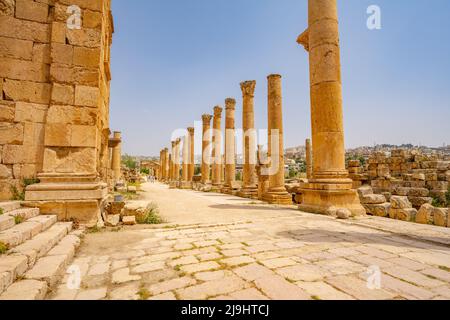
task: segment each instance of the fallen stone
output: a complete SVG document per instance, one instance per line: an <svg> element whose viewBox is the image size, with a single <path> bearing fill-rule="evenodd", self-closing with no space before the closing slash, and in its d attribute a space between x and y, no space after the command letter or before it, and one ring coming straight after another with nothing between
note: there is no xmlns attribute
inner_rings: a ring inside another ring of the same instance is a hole
<svg viewBox="0 0 450 320"><path fill-rule="evenodd" d="M448 208L434 208L433 212L434 220L434 225L442 227L447 227L448 219Z"/></svg>
<svg viewBox="0 0 450 320"><path fill-rule="evenodd" d="M352 215L351 211L349 209L343 208L341 208L337 210L336 214L338 219L349 219Z"/></svg>
<svg viewBox="0 0 450 320"><path fill-rule="evenodd" d="M365 195L361 197L360 198L362 204L381 204L386 202L386 198L382 195L376 194L368 194L370 195Z"/></svg>
<svg viewBox="0 0 450 320"><path fill-rule="evenodd" d="M120 214L115 214L117 215L108 215L106 221L106 226L111 227L115 227L119 225L120 221Z"/></svg>
<svg viewBox="0 0 450 320"><path fill-rule="evenodd" d="M416 216L416 220L415 222L422 224L428 224L433 225L434 223L434 207L430 204L425 204L423 205L422 205Z"/></svg>
<svg viewBox="0 0 450 320"><path fill-rule="evenodd" d="M136 217L134 216L124 216L122 219L123 224L126 225L135 225L136 223Z"/></svg>
<svg viewBox="0 0 450 320"><path fill-rule="evenodd" d="M392 209L405 209L412 208L412 204L411 203L406 196L393 196L392 195L391 200Z"/></svg>

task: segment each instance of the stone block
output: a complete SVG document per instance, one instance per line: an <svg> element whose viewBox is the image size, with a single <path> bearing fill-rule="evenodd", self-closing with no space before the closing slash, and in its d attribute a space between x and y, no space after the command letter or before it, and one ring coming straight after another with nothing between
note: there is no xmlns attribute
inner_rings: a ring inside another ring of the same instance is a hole
<svg viewBox="0 0 450 320"><path fill-rule="evenodd" d="M77 85L75 89L75 105L80 106L97 107L99 99L100 93L99 89L96 87L92 87Z"/></svg>
<svg viewBox="0 0 450 320"><path fill-rule="evenodd" d="M90 147L95 148L97 145L97 127L95 126L75 125L71 125L71 136L70 145L73 147Z"/></svg>
<svg viewBox="0 0 450 320"><path fill-rule="evenodd" d="M23 102L17 102L16 104L14 122L25 122L44 123L46 115L48 108L48 106L44 104L29 103Z"/></svg>
<svg viewBox="0 0 450 320"><path fill-rule="evenodd" d="M91 29L100 29L102 25L102 22L103 18L101 13L89 10L84 10L83 13L83 23L84 27Z"/></svg>
<svg viewBox="0 0 450 320"><path fill-rule="evenodd" d="M100 64L100 61L101 53L99 48L94 48L94 49L82 47L75 47L74 50L73 59L73 63L74 65L86 67L91 68L98 68Z"/></svg>
<svg viewBox="0 0 450 320"><path fill-rule="evenodd" d="M417 213L417 210L413 208L395 209L391 207L390 211L389 212L389 216L391 219L395 219L403 221L415 221Z"/></svg>
<svg viewBox="0 0 450 320"><path fill-rule="evenodd" d="M392 195L391 200L392 209L405 209L412 208L412 204L410 202L407 197L403 196L393 196Z"/></svg>
<svg viewBox="0 0 450 320"><path fill-rule="evenodd" d="M52 92L52 96L51 99L52 103L58 104L73 105L74 101L74 89L72 86L68 85L64 85L56 83L54 83Z"/></svg>
<svg viewBox="0 0 450 320"><path fill-rule="evenodd" d="M107 227L108 226L111 227L115 227L119 225L120 221L120 214L115 214L117 215L108 215L105 223Z"/></svg>
<svg viewBox="0 0 450 320"><path fill-rule="evenodd" d="M72 148L69 150L66 148L45 148L44 155L44 172L50 172L69 173L73 172L90 174L96 172L96 149L92 148Z"/></svg>
<svg viewBox="0 0 450 320"><path fill-rule="evenodd" d="M13 103L7 104L2 104L0 101L0 123L3 122L13 122L14 120L15 109Z"/></svg>
<svg viewBox="0 0 450 320"><path fill-rule="evenodd" d="M122 221L124 225L135 225L136 223L136 217L134 216L124 216L123 218L122 216Z"/></svg>
<svg viewBox="0 0 450 320"><path fill-rule="evenodd" d="M71 146L71 127L64 123L47 123L45 127L45 145L49 147L66 147Z"/></svg>
<svg viewBox="0 0 450 320"><path fill-rule="evenodd" d="M415 222L422 224L428 224L433 225L434 223L434 207L430 204L424 204L417 213Z"/></svg>
<svg viewBox="0 0 450 320"><path fill-rule="evenodd" d="M421 173L413 173L412 178L413 180L418 181L425 181L426 179L425 174Z"/></svg>
<svg viewBox="0 0 450 320"><path fill-rule="evenodd" d="M33 43L32 41L9 38L4 37L0 37L0 57L10 58L15 59L30 60L32 59Z"/></svg>
<svg viewBox="0 0 450 320"><path fill-rule="evenodd" d="M69 6L73 4L78 5L80 8L85 9L101 12L103 7L103 3L102 1L82 0L60 0L60 3Z"/></svg>
<svg viewBox="0 0 450 320"><path fill-rule="evenodd" d="M74 50L73 46L64 44L57 43L53 43L51 47L51 54L52 62L55 63L67 65L72 65L74 54Z"/></svg>
<svg viewBox="0 0 450 320"><path fill-rule="evenodd" d="M382 195L376 194L369 194L371 195L366 195L360 198L362 204L381 204L386 202L386 198Z"/></svg>
<svg viewBox="0 0 450 320"><path fill-rule="evenodd" d="M357 190L360 197L362 197L368 195L374 194L373 190L371 186L363 186L357 189Z"/></svg>
<svg viewBox="0 0 450 320"><path fill-rule="evenodd" d="M34 43L33 47L32 56L32 60L35 62L49 64L51 63L50 44Z"/></svg>
<svg viewBox="0 0 450 320"><path fill-rule="evenodd" d="M386 202L387 203L379 204L367 204L363 205L369 215L370 214L374 216L385 217L386 217L389 215L389 211L391 207L391 204Z"/></svg>
<svg viewBox="0 0 450 320"><path fill-rule="evenodd" d="M48 104L50 101L51 85L47 83L41 83L24 81L20 81L5 79L4 82L4 88L3 88L6 99L17 101L29 102L41 104Z"/></svg>
<svg viewBox="0 0 450 320"><path fill-rule="evenodd" d="M425 188L411 188L408 193L408 196L413 197L427 197L429 194L429 190Z"/></svg>
<svg viewBox="0 0 450 320"><path fill-rule="evenodd" d="M48 82L49 76L49 66L41 63L30 61L0 57L0 77L17 80L29 81L42 82Z"/></svg>
<svg viewBox="0 0 450 320"><path fill-rule="evenodd" d="M409 200L414 208L420 208L422 205L427 204L431 204L433 200L433 198L427 197L408 197Z"/></svg>
<svg viewBox="0 0 450 320"><path fill-rule="evenodd" d="M66 32L67 28L65 23L59 22L52 22L52 30L51 37L52 43L58 43L65 44L66 42Z"/></svg>
<svg viewBox="0 0 450 320"><path fill-rule="evenodd" d="M23 143L24 135L24 128L23 124L1 123L0 124L0 145L9 144L21 144Z"/></svg>
<svg viewBox="0 0 450 320"><path fill-rule="evenodd" d="M12 170L11 168L5 165L0 164L0 179L9 179L13 177Z"/></svg>
<svg viewBox="0 0 450 320"><path fill-rule="evenodd" d="M50 68L50 76L51 80L62 83L71 84L76 84L88 86L94 86L98 85L99 81L99 69L95 69L75 66L76 67L71 67L66 65L53 63Z"/></svg>
<svg viewBox="0 0 450 320"><path fill-rule="evenodd" d="M15 0L3 0L0 6L0 13L1 15L5 15L14 16L15 10ZM2 291L1 289L0 292Z"/></svg>
<svg viewBox="0 0 450 320"><path fill-rule="evenodd" d="M101 45L101 31L94 29L83 28L78 30L77 29L71 30L66 30L66 36L69 44L76 46L82 47L93 48L99 48Z"/></svg>
<svg viewBox="0 0 450 320"><path fill-rule="evenodd" d="M5 36L5 37L21 39L26 40L31 40L36 42L45 43L49 43L50 37L50 33L49 24L17 19L13 17L5 15L0 15L0 36Z"/></svg>
<svg viewBox="0 0 450 320"><path fill-rule="evenodd" d="M22 0L16 0L16 17L21 19L34 21L43 23L47 22L49 11L49 5L45 3L36 1Z"/></svg>
<svg viewBox="0 0 450 320"><path fill-rule="evenodd" d="M447 227L448 219L448 208L434 208L433 212L434 220L434 225L442 227Z"/></svg>

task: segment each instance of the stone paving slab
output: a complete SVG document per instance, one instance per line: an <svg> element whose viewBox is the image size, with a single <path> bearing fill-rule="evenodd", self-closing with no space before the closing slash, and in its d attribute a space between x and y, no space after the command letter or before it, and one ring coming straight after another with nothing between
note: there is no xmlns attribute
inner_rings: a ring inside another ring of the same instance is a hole
<svg viewBox="0 0 450 320"><path fill-rule="evenodd" d="M446 229L413 224L408 224L409 231L421 230L413 236L406 235L401 221L389 220L388 227L384 228L385 221L369 218L345 221L300 212L291 208L279 207L275 210L258 203L258 208L244 200L230 196L164 189L157 185L152 187L152 195L171 221L171 205L164 202L167 197L188 203L194 195L196 204L184 211L186 216L200 212L209 215L209 222L189 224L191 218L182 219L176 212L173 217L180 223L149 227L127 227L118 232L91 234L86 236L73 264L80 267L81 284L79 288L67 289L67 276L55 292L48 295L48 299L138 299L161 300L188 299L201 300L208 299L231 300L260 299L344 300L357 299L450 299L450 250L447 241L450 237ZM232 212L228 218L220 212L228 210L242 212L240 220L235 219ZM202 216L197 221L204 221ZM423 239L417 234L424 234Z"/></svg>

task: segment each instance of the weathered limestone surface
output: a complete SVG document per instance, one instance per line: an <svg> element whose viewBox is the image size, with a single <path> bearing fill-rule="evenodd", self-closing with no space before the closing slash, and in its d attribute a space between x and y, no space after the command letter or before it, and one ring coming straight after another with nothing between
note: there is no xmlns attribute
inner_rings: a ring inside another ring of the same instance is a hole
<svg viewBox="0 0 450 320"><path fill-rule="evenodd" d="M213 127L212 148L212 185L214 190L219 191L222 184L221 177L222 177L221 170L222 166L221 143L222 138L221 123L222 113L223 109L217 105L214 109Z"/></svg>
<svg viewBox="0 0 450 320"><path fill-rule="evenodd" d="M242 123L244 135L244 147L243 153L244 157L243 172L243 184L239 196L247 198L257 198L256 163L256 132L254 120L254 96L256 85L256 81L247 81L242 83L241 84L241 89L243 96L243 119Z"/></svg>
<svg viewBox="0 0 450 320"><path fill-rule="evenodd" d="M313 176L308 183L301 184L300 191L303 201L299 206L301 210L317 213L326 214L331 207L340 207L349 209L353 215L365 215L365 210L361 205L356 191L352 189L353 182L348 176L345 165L344 129L343 122L342 99L338 21L336 0L315 1L311 0L307 3L309 7L309 25L307 30L299 37L298 42L303 45L309 54L311 97L311 105L313 156Z"/></svg>
<svg viewBox="0 0 450 320"><path fill-rule="evenodd" d="M236 166L236 156L235 152L236 148L235 127L235 119L236 99L229 98L225 100L226 110L225 138L225 182L222 191L224 193L231 194L235 190Z"/></svg>
<svg viewBox="0 0 450 320"><path fill-rule="evenodd" d="M202 164L201 168L202 180L202 184L206 185L211 183L210 176L211 152L211 122L212 116L205 113L202 117L203 124L202 139Z"/></svg>
<svg viewBox="0 0 450 320"><path fill-rule="evenodd" d="M268 142L269 143L268 156L270 160L269 179L269 187L267 192L263 196L263 200L267 201L274 204L292 204L292 196L286 191L285 184L284 139L283 131L282 100L281 75L268 75L268 129L269 133Z"/></svg>
<svg viewBox="0 0 450 320"><path fill-rule="evenodd" d="M0 169L0 200L8 200L13 196L12 187L22 191L22 179L40 179L40 183L26 189L26 199L34 201L35 206L64 203L69 218L79 218L80 222L91 222L96 219L111 172L109 145L109 118L110 48L112 40L113 26L109 0L75 1L81 10L81 29L75 30L67 28L67 20L70 15L66 11L69 4L66 0L44 1L2 1L0 19L0 151L0 167L6 166L12 170L10 174ZM98 202L95 209L89 217L86 210L95 207L85 200ZM84 197L94 189L93 195ZM88 188L83 189L84 182Z"/></svg>

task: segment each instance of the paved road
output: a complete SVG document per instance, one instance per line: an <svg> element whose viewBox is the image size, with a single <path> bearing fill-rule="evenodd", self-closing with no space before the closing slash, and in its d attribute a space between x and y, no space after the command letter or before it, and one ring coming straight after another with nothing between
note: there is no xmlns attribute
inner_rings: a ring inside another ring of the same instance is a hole
<svg viewBox="0 0 450 320"><path fill-rule="evenodd" d="M116 232L105 232L87 235L74 263L81 272L82 284L79 290L68 289L67 283L73 283L73 276L66 276L56 292L48 298L55 299L207 299L450 299L450 233L449 229L371 217L345 221L300 212L294 207L278 207L226 195L169 189L162 184L145 184L143 197L158 204L166 225L154 228L132 227Z"/></svg>

